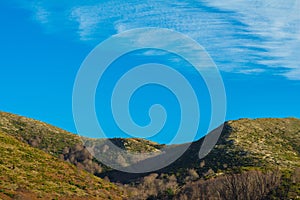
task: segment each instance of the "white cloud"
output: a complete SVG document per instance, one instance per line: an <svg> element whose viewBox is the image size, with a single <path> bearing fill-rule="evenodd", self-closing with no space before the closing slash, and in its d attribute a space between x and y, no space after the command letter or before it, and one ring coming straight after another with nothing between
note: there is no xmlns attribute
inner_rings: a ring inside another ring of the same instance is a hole
<svg viewBox="0 0 300 200"><path fill-rule="evenodd" d="M35 19L41 23L41 24L45 24L49 22L50 12L48 11L44 8L38 5L34 5L34 9L36 10L35 13Z"/></svg>
<svg viewBox="0 0 300 200"><path fill-rule="evenodd" d="M247 30L251 33L261 38L261 41L258 45L267 51L260 54L262 58L258 63L272 68L285 68L290 71L282 74L289 78L300 80L300 76L297 77L300 66L300 61L299 56L296 55L300 47L300 0L291 0L283 1L271 0L259 1L257 0L251 1L234 0L222 1L212 0L208 2L212 6L218 7L220 9L233 11L238 14L238 20L247 25Z"/></svg>
<svg viewBox="0 0 300 200"><path fill-rule="evenodd" d="M238 73L247 74L255 74L265 72L265 70L263 69L243 69L238 71L240 72Z"/></svg>
<svg viewBox="0 0 300 200"><path fill-rule="evenodd" d="M300 0L292 0L281 1L275 0L229 0L223 1L217 0L185 1L157 0L137 1L111 0L98 2L94 0L86 2L76 1L64 1L60 4L50 3L46 1L36 1L30 9L34 12L37 20L46 27L72 31L77 30L78 38L85 42L91 42L93 45L114 34L134 28L151 27L169 28L186 34L194 39L204 46L221 70L242 73L250 73L249 68L253 68L252 73L267 72L275 74L280 74L288 78L300 80L299 71L300 59L297 53L300 47ZM277 67L281 72L274 72Z"/></svg>
<svg viewBox="0 0 300 200"><path fill-rule="evenodd" d="M300 78L300 68L297 68L295 69L285 73L284 75L288 78L292 80L299 80Z"/></svg>
<svg viewBox="0 0 300 200"><path fill-rule="evenodd" d="M100 21L99 13L97 8L89 6L85 7L81 7L73 8L70 15L71 20L75 20L78 24L78 32L80 39L84 41L86 40L90 40L94 39L94 34L97 29L97 26Z"/></svg>

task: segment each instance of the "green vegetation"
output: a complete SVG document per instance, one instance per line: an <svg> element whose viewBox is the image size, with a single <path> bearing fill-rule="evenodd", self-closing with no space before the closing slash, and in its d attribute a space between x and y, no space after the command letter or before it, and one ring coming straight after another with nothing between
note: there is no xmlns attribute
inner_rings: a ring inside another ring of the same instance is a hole
<svg viewBox="0 0 300 200"><path fill-rule="evenodd" d="M131 152L145 153L152 152L158 152L166 145L162 145L148 140L136 138L130 138L126 139L122 138L117 138L109 140L112 142L119 147L120 147L125 150Z"/></svg>
<svg viewBox="0 0 300 200"><path fill-rule="evenodd" d="M81 143L80 137L76 135L63 130L40 121L35 120L4 112L0 112L0 130L2 133L6 133L14 137L23 142L25 142L36 148L40 149L48 153L57 157L62 154L64 147L71 147L77 144Z"/></svg>
<svg viewBox="0 0 300 200"><path fill-rule="evenodd" d="M76 199L106 199L110 196L116 199L121 199L122 195L122 191L115 186L105 181L77 168L70 164L62 161L42 151L33 148L26 144L21 142L6 134L0 133L0 155L1 159L0 164L0 198L10 199L11 198L17 198L21 199L25 198L32 199L40 198L47 199L55 198Z"/></svg>
<svg viewBox="0 0 300 200"><path fill-rule="evenodd" d="M244 119L235 121L231 121L227 122L227 126L231 127L232 131L228 132L228 136L227 140L233 140L236 148L240 148L244 150L250 154L249 156L253 157L256 161L261 160L265 166L277 166L281 168L291 169L292 168L300 167L300 120L293 118L288 118L284 119L255 119L257 120Z"/></svg>
<svg viewBox="0 0 300 200"><path fill-rule="evenodd" d="M180 199L287 199L300 199L300 154L299 150L300 146L300 119L287 118L285 119L244 119L226 122L220 138L212 151L204 158L200 160L198 154L203 139L192 143L189 149L178 160L167 167L157 172L156 180L153 181L161 182L168 177L175 175L176 180L175 195L171 198ZM169 199L165 196L160 195L165 193L166 187L158 187L155 193L153 188L141 190L149 186L143 182L144 178L136 180L132 190L136 188L143 192L144 196L147 191L153 191L147 194L154 199ZM234 188L227 188L230 192L224 193L224 184L230 185ZM249 193L248 197L242 192L242 188L248 188ZM257 188L249 187L253 184L260 184L262 188ZM122 176L116 173L111 176ZM176 150L178 146L170 147ZM255 193L259 195L254 198ZM245 184L239 184L240 181ZM128 187L133 184L127 184ZM140 195L136 196L138 200ZM150 174L146 176L154 176ZM167 185L166 181L163 185ZM245 183L252 183L248 185Z"/></svg>
<svg viewBox="0 0 300 200"><path fill-rule="evenodd" d="M82 197L90 196L95 197L101 194L94 192L96 190L105 195L111 195L112 200L123 193L118 188L92 175L96 175L118 183L130 199L246 199L300 199L300 120L295 118L275 119L243 119L225 122L221 136L215 147L205 158L199 160L198 155L203 139L193 142L186 152L177 160L168 167L151 173L141 174L129 174L113 170L99 162L86 150L90 146L98 146L97 151L105 153L108 140L103 139L93 139L85 138L84 146L80 137L42 122L11 114L0 112L1 151L0 168L0 193L7 198L14 198L20 193L25 196L33 194L37 196L46 197L48 193L53 197L71 196ZM143 157L132 162L121 155L106 154L107 158L117 160L125 167L128 163L145 164L155 162L156 153L163 151L165 146L171 153L182 145L167 146L141 139L132 138L128 139L115 138L108 141L127 151L151 153L149 157ZM251 187L259 183L260 187ZM61 187L59 181L63 176L62 180ZM86 182L86 176L91 178ZM93 173L89 174L80 169Z"/></svg>
<svg viewBox="0 0 300 200"><path fill-rule="evenodd" d="M4 112L0 112L0 131L14 137L23 142L27 143L31 146L39 149L56 157L69 162L80 168L92 173L97 174L111 170L110 168L105 166L94 159L85 147L88 144L95 144L98 146L104 145L107 139L99 139L81 138L81 137L40 121ZM164 145L162 145L149 141L141 139L126 139L115 138L109 140L122 149L132 152L159 152ZM120 159L120 155L108 154L109 159L118 159L123 163L124 158ZM129 163L137 162L138 161L133 161ZM125 161L122 165L126 165Z"/></svg>

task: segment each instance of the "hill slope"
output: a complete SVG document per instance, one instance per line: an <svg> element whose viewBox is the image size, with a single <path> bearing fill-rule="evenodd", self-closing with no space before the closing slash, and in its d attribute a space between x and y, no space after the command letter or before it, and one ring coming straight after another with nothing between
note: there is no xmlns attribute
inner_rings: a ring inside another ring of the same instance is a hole
<svg viewBox="0 0 300 200"><path fill-rule="evenodd" d="M17 140L9 135L0 132L0 186L1 198L8 199L12 198L27 199L43 198L44 199L58 198L71 199L106 199L110 198L119 199L123 196L122 191L112 184L76 168L71 164L61 161L54 157Z"/></svg>
<svg viewBox="0 0 300 200"><path fill-rule="evenodd" d="M5 112L0 112L0 131L10 135L17 139L54 156L67 161L75 165L92 173L97 174L111 169L96 161L85 148L81 137L56 127L37 120L32 119ZM135 138L129 139L115 138L110 140L119 147L128 151L137 152L158 152L164 146L153 142ZM98 143L103 143L108 139L95 139L85 138L86 141L90 141ZM119 155L110 155L112 159L117 159Z"/></svg>
<svg viewBox="0 0 300 200"><path fill-rule="evenodd" d="M260 193L258 193L259 188L252 189L252 194L260 194L258 198L285 199L300 199L300 120L293 118L287 118L283 119L242 119L233 121L229 121L225 123L220 137L217 143L210 153L202 159L197 158L203 139L192 143L185 153L177 160L167 167L152 173L142 174L132 174L115 171L109 171L101 176L107 176L113 181L120 181L124 183L128 186L132 193L137 194L137 200L141 196L140 193L149 195L153 198L162 199L166 198L193 199L249 199L244 196L239 198L231 196L220 198L218 190L227 190L221 187L225 182L229 185L236 185L236 194L245 194L241 192L246 186L250 189L250 185L240 185L240 190L237 184L239 182L251 183L251 185L262 185L264 190ZM155 157L143 161L137 165L147 165L164 159ZM170 148L168 153L172 154L177 148L181 148L181 145L177 145ZM221 186L214 190L208 190L216 186ZM157 187L150 183L154 183L161 186ZM145 199L145 195L139 199ZM139 193L136 189L143 191ZM135 183L134 187L129 186ZM204 192L209 191L210 195ZM229 180L233 181L228 183Z"/></svg>
<svg viewBox="0 0 300 200"><path fill-rule="evenodd" d="M63 160L67 161L100 177L108 177L111 181L123 183L129 195L135 199L145 199L149 197L156 199L186 199L193 199L194 192L207 187L212 188L212 185L223 185L224 181L232 180L249 182L254 181L263 185L267 183L268 188L261 192L261 196L278 197L277 199L297 199L300 193L300 120L295 118L273 119L243 119L225 122L221 135L216 145L205 158L199 160L198 155L203 139L193 142L182 156L168 167L151 173L139 174L132 174L120 172L106 167L93 158L85 148L78 136L41 122L11 114L0 112L0 133L1 131ZM166 146L141 139L128 139L116 138L110 140L118 146L128 151L139 152L154 152L163 151ZM164 157L152 157L137 161L136 165L146 165L160 161ZM168 146L165 154L175 152L186 144L180 145ZM86 138L86 140L95 143L103 144L104 140ZM213 194L219 194L220 191L205 189ZM119 155L110 155L112 160ZM207 198L211 194L207 194L203 199ZM256 190L252 188L253 195ZM202 199L197 195L195 198ZM274 194L269 193L274 190ZM219 197L213 196L217 200Z"/></svg>
<svg viewBox="0 0 300 200"><path fill-rule="evenodd" d="M226 122L223 129L220 137L216 145L208 155L202 159L198 158L199 151L204 138L192 143L185 153L177 160L169 166L164 169L159 170L157 173L180 174L176 177L183 181L188 174L188 169L195 169L200 177L213 176L211 175L243 168L270 168L293 169L300 167L300 120L293 118L287 118L283 119L244 119ZM125 173L121 176L116 170L108 173L112 180L118 179L120 182L120 177L124 177L124 181L133 181L137 175L130 176ZM157 162L158 158L151 158L137 164L142 165L146 165L153 162ZM181 145L169 146L169 154L181 147ZM215 134L213 132L208 134Z"/></svg>

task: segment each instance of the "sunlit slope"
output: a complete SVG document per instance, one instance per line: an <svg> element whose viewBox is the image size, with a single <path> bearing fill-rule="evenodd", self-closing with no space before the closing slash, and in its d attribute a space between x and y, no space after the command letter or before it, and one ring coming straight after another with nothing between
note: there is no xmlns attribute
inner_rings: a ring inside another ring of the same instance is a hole
<svg viewBox="0 0 300 200"><path fill-rule="evenodd" d="M122 195L122 191L112 184L81 170L66 162L60 160L40 150L31 147L27 144L23 143L8 135L0 132L0 188L1 198L8 199L12 198L27 199L43 198L46 199L54 198L79 199L107 199L111 198L116 199L121 199Z"/></svg>

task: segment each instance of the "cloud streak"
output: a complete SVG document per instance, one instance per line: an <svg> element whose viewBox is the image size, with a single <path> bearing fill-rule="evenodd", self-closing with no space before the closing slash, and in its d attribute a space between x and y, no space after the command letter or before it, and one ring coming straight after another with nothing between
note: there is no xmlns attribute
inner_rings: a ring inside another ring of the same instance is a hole
<svg viewBox="0 0 300 200"><path fill-rule="evenodd" d="M238 0L221 1L217 0L187 1L154 0L140 1L132 1L114 0L98 2L92 0L84 3L77 1L68 2L64 1L58 5L43 1L39 1L30 7L37 19L47 29L56 29L57 32L68 31L73 33L76 29L77 37L82 41L96 44L114 34L134 28L149 27L169 28L183 33L191 37L204 46L221 70L231 72L252 74L265 73L282 75L293 80L300 80L299 70L300 58L296 55L300 47L300 0L287 0L283 2L276 0L256 0L252 1Z"/></svg>

